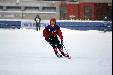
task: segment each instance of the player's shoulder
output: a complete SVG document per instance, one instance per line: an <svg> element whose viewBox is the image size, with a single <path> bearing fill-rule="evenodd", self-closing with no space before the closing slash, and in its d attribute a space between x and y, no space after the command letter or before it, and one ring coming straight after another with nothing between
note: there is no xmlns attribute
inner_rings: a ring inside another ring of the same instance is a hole
<svg viewBox="0 0 113 75"><path fill-rule="evenodd" d="M52 26L48 25L45 27L48 28Z"/></svg>
<svg viewBox="0 0 113 75"><path fill-rule="evenodd" d="M60 26L59 25L55 25L57 29L60 29Z"/></svg>
<svg viewBox="0 0 113 75"><path fill-rule="evenodd" d="M49 29L50 27L50 25L49 25L45 27L45 29Z"/></svg>

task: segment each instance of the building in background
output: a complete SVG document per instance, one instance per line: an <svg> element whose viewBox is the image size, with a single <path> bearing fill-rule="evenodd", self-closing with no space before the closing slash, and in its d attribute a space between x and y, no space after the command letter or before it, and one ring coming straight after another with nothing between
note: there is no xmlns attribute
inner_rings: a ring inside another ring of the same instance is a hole
<svg viewBox="0 0 113 75"><path fill-rule="evenodd" d="M42 19L43 20L49 19L53 17L57 18L58 20L60 17L59 18L60 12L59 13L60 10L59 6L60 2L58 1L50 1L36 0L0 0L0 19L34 19L34 18L37 14L40 15L40 16Z"/></svg>
<svg viewBox="0 0 113 75"><path fill-rule="evenodd" d="M103 20L106 16L108 20L112 20L112 0L70 0L72 1L68 0L70 1L62 1L61 4L60 8L61 6L60 14L61 12L60 19L74 19L89 20Z"/></svg>
<svg viewBox="0 0 113 75"><path fill-rule="evenodd" d="M42 20L46 20L51 18L54 17L58 19L66 20L69 19L73 19L77 20L75 19L88 20L103 20L105 18L109 19L107 20L112 20L112 0L0 0L0 19L34 19L34 18L38 13L42 19Z"/></svg>

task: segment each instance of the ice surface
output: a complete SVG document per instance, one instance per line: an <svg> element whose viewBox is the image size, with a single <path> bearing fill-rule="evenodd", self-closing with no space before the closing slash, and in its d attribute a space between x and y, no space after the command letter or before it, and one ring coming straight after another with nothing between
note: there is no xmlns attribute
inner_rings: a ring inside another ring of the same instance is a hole
<svg viewBox="0 0 113 75"><path fill-rule="evenodd" d="M64 37L64 43L66 47L66 48L72 57L72 59L60 59L55 56L53 51L51 47L44 39L42 34L42 30L38 32L34 30L30 29L10 30L0 29L0 75L112 75L112 32L105 32L107 33L96 31L79 31L66 29L62 28L63 33Z"/></svg>

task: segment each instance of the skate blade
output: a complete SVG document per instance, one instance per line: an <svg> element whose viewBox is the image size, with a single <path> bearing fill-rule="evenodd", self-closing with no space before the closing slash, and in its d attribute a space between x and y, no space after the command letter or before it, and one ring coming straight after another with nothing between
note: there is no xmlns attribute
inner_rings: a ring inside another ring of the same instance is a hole
<svg viewBox="0 0 113 75"><path fill-rule="evenodd" d="M71 59L71 56L65 57L64 55L64 58Z"/></svg>

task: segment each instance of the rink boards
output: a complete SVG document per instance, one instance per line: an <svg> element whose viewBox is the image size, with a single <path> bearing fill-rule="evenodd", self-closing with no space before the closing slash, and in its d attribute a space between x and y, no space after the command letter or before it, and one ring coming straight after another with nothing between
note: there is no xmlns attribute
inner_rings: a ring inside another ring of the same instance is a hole
<svg viewBox="0 0 113 75"><path fill-rule="evenodd" d="M100 30L104 31L102 30L112 31L112 22L106 21L85 21L81 20L83 21L79 20L73 20L75 21L71 20L57 20L57 24L61 27L70 29L79 30ZM15 28L19 29L22 28L31 29L35 29L36 28L36 24L34 20L13 20L9 19L11 20L7 19L6 21L6 19L2 20L4 19L0 20L0 28L11 28L15 29ZM44 20L42 21L41 22L41 26L44 27L48 25L49 24L49 20Z"/></svg>

